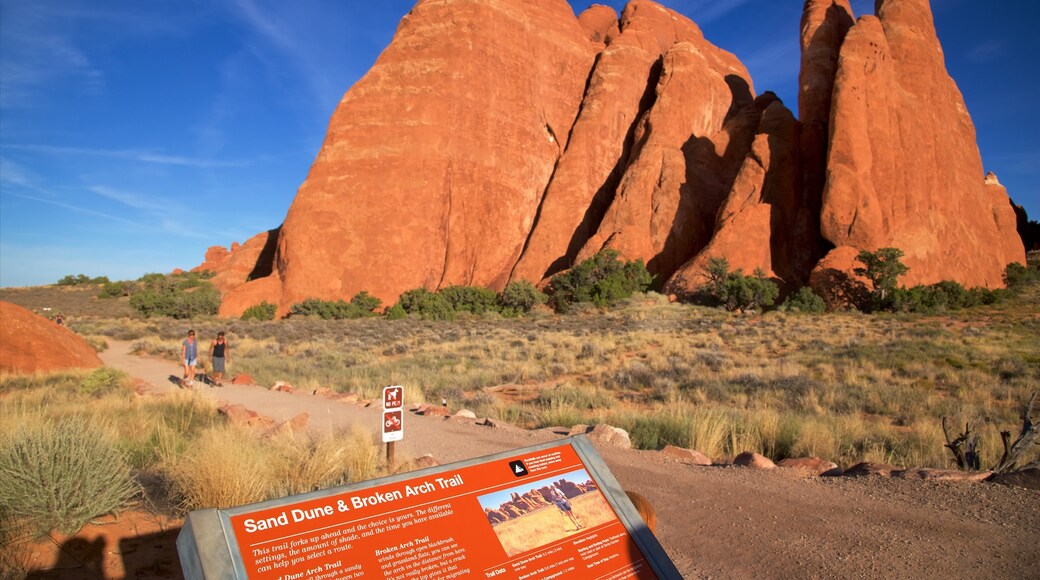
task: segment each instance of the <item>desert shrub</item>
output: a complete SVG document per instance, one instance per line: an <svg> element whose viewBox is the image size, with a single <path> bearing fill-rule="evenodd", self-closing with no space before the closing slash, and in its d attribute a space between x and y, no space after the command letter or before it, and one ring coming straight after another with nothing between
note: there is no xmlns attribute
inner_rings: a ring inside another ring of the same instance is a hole
<svg viewBox="0 0 1040 580"><path fill-rule="evenodd" d="M885 308L902 312L925 313L936 313L998 303L1007 296L1007 290L991 290L981 287L966 290L960 283L953 281L943 281L930 285L920 285L909 288L899 288L891 290L886 299ZM875 302L875 308L881 304Z"/></svg>
<svg viewBox="0 0 1040 580"><path fill-rule="evenodd" d="M59 280L56 284L60 286L68 286L87 285L92 284L96 285L101 284L106 284L110 282L109 278L105 276L101 276L92 278L83 274L79 274L77 275L67 275Z"/></svg>
<svg viewBox="0 0 1040 580"><path fill-rule="evenodd" d="M349 303L342 300L327 301L311 298L290 307L290 316L309 316L329 320L355 319L375 316L374 309L379 307L382 301L363 291L353 297Z"/></svg>
<svg viewBox="0 0 1040 580"><path fill-rule="evenodd" d="M101 431L80 418L24 425L0 445L0 511L9 517L28 521L39 535L54 529L72 534L93 518L116 511L126 505L139 491L122 456Z"/></svg>
<svg viewBox="0 0 1040 580"><path fill-rule="evenodd" d="M497 296L495 292L487 288L472 286L449 286L438 291L451 305L455 312L469 312L480 315L496 310Z"/></svg>
<svg viewBox="0 0 1040 580"><path fill-rule="evenodd" d="M200 279L190 279L185 282L166 280L160 281L151 277L151 282L145 289L135 293L130 298L131 306L146 317L163 316L179 319L188 319L203 316L211 316L217 313L221 300L220 292L207 281Z"/></svg>
<svg viewBox="0 0 1040 580"><path fill-rule="evenodd" d="M903 251L897 248L881 248L875 252L864 250L858 253L856 260L863 264L863 267L854 268L853 272L870 280L872 287L869 309L873 311L882 310L891 310L893 306L891 295L897 288L899 277L907 273L910 269L899 260L904 256Z"/></svg>
<svg viewBox="0 0 1040 580"><path fill-rule="evenodd" d="M1008 290L1017 292L1026 287L1040 282L1040 270L1035 267L1024 265L1014 262L1007 265L1003 276L1003 280Z"/></svg>
<svg viewBox="0 0 1040 580"><path fill-rule="evenodd" d="M419 288L404 292L400 297L398 303L407 314L416 315L425 320L454 320L455 312L447 298L442 295L431 292L423 288Z"/></svg>
<svg viewBox="0 0 1040 580"><path fill-rule="evenodd" d="M274 319L276 312L276 306L265 301L261 302L261 303L251 306L245 310L240 318L242 320L250 320L269 321Z"/></svg>
<svg viewBox="0 0 1040 580"><path fill-rule="evenodd" d="M364 313L364 316L374 316L375 312L374 311L382 305L382 301L378 298L373 296L366 291L361 291L352 298L350 303Z"/></svg>
<svg viewBox="0 0 1040 580"><path fill-rule="evenodd" d="M136 283L129 281L117 281L115 282L109 282L102 284L101 288L98 293L98 298L116 298L124 296L131 296L137 287Z"/></svg>
<svg viewBox="0 0 1040 580"><path fill-rule="evenodd" d="M600 307L608 306L629 297L636 292L645 292L654 281L642 260L622 262L617 251L608 249L600 252L566 272L558 274L551 279L548 291L550 304L557 312L565 312L574 303L592 303Z"/></svg>
<svg viewBox="0 0 1040 580"><path fill-rule="evenodd" d="M386 320L399 320L407 317L407 313L399 302L387 309L386 314Z"/></svg>
<svg viewBox="0 0 1040 580"><path fill-rule="evenodd" d="M745 276L741 269L729 271L728 261L722 257L710 259L706 267L709 282L702 292L707 292L707 301L722 306L730 311L739 310L743 312L750 310L758 310L773 304L779 293L779 288L775 283L765 277L765 273L757 268L752 276Z"/></svg>
<svg viewBox="0 0 1040 580"><path fill-rule="evenodd" d="M121 388L127 389L132 388L133 383L130 375L122 371L108 367L99 367L86 376L80 384L79 389L81 393L97 397L117 390Z"/></svg>
<svg viewBox="0 0 1040 580"><path fill-rule="evenodd" d="M782 311L788 311L810 313L823 313L826 309L826 305L823 299L812 291L810 287L806 286L801 288L796 292L785 299L780 308Z"/></svg>
<svg viewBox="0 0 1040 580"><path fill-rule="evenodd" d="M537 305L545 303L549 298L528 281L522 280L508 283L497 298L498 309L506 316L516 316L528 313Z"/></svg>

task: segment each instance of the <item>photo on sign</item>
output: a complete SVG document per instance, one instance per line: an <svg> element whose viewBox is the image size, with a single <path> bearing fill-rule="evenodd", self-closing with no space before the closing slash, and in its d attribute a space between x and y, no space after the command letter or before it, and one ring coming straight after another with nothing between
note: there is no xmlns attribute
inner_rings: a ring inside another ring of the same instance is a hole
<svg viewBox="0 0 1040 580"><path fill-rule="evenodd" d="M504 550L509 557L531 550L617 519L616 515L586 470L581 469L572 472L536 481L528 481L481 496L477 498L489 522L496 534Z"/></svg>

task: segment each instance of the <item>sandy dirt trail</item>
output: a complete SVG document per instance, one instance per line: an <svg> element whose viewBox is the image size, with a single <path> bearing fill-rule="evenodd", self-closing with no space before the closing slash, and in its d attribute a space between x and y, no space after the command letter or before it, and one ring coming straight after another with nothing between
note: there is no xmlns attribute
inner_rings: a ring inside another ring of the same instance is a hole
<svg viewBox="0 0 1040 580"><path fill-rule="evenodd" d="M765 472L745 468L688 466L660 453L596 447L623 487L644 494L657 509L659 539L685 578L886 578L903 576L921 578L1040 578L1040 492L992 484L942 483L879 478L799 478L783 470ZM405 414L405 439L398 448L399 460L430 454L443 464L525 446L559 437L552 432L483 427L471 423ZM243 406L282 422L306 411L310 416L309 430L318 432L361 424L377 433L380 411L305 394L273 392L259 386L228 386L220 388L199 387L201 395ZM129 343L113 341L102 357L106 365L121 369L149 383L155 393L175 393L181 370L175 363L128 355Z"/></svg>

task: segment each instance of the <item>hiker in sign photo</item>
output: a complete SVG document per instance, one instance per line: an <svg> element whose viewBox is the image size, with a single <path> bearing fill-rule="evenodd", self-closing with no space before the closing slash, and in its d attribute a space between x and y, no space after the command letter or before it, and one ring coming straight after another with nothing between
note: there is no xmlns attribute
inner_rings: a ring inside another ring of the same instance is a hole
<svg viewBox="0 0 1040 580"><path fill-rule="evenodd" d="M572 506L566 496L560 488L558 484L553 484L549 489L550 500L563 514L567 516L576 527L575 530L579 530L584 526L579 523L573 512Z"/></svg>

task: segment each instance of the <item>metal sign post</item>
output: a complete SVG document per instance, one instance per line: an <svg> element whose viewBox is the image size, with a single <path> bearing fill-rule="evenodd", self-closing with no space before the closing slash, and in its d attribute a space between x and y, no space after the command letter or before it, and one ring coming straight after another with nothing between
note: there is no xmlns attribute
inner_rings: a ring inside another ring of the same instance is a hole
<svg viewBox="0 0 1040 580"><path fill-rule="evenodd" d="M395 442L403 439L403 385L386 386L383 390L382 439L386 446L386 459L389 471L393 472L395 461Z"/></svg>

